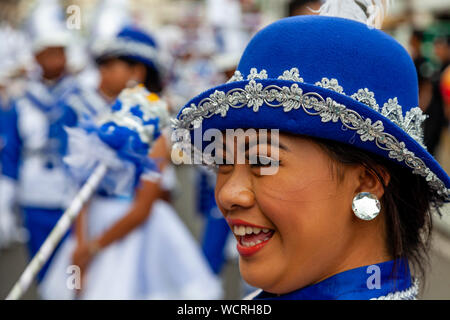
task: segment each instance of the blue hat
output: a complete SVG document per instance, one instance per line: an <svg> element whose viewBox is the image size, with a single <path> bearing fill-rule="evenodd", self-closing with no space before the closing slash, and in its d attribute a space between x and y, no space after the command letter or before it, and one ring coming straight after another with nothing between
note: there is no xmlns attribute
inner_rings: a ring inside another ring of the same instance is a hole
<svg viewBox="0 0 450 320"><path fill-rule="evenodd" d="M278 129L282 132L286 132L337 141L380 155L407 168L426 179L431 187L443 198L450 200L450 178L424 147L422 125L426 117L418 107L418 82L414 64L406 50L396 41L386 33L362 23L347 19L323 16L298 16L280 20L264 28L253 37L243 54L235 74L227 83L208 90L189 101L180 111L173 123L174 128L190 130L201 126L202 131L209 129L257 128Z"/></svg>
<svg viewBox="0 0 450 320"><path fill-rule="evenodd" d="M141 62L145 65L157 71L160 69L158 58L158 48L156 42L152 36L139 28L132 26L126 26L120 30L114 39L100 40L96 41L92 47L93 54L96 59L99 59L111 57L122 57L127 58Z"/></svg>

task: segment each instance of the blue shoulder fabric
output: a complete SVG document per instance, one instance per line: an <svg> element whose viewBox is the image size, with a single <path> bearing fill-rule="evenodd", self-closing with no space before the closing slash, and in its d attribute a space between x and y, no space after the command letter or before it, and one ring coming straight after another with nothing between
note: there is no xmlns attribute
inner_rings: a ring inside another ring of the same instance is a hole
<svg viewBox="0 0 450 320"><path fill-rule="evenodd" d="M66 105L61 103L57 103L57 106L60 110L60 117L50 125L49 132L49 138L58 140L58 150L54 150L60 155L64 156L67 152L67 146L68 140L67 134L64 128L67 127L75 127L78 122L78 118L76 114L70 107Z"/></svg>
<svg viewBox="0 0 450 320"><path fill-rule="evenodd" d="M95 89L76 87L62 95L58 102L59 104L64 106L65 108L69 108L77 119L77 121L84 119L90 119L97 116L101 113L105 111L108 104L100 95Z"/></svg>
<svg viewBox="0 0 450 320"><path fill-rule="evenodd" d="M20 159L20 152L22 144L22 141L19 135L17 125L17 112L14 102L12 106L9 110L5 111L0 120L2 124L4 140L4 146L1 153L1 162L2 174L16 180L18 179L18 175Z"/></svg>
<svg viewBox="0 0 450 320"><path fill-rule="evenodd" d="M311 285L290 293L281 295L277 295L266 292L262 292L253 299L258 300L367 300L389 295L391 293L405 291L411 288L413 285L407 260L403 259L399 259L368 266L361 267L342 272L326 279L316 284ZM377 275L378 272L379 281L373 281Z"/></svg>

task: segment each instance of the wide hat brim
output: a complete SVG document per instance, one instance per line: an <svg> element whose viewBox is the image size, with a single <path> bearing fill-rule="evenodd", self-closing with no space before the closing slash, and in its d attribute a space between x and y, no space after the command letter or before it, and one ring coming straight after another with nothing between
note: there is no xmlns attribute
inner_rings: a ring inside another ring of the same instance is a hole
<svg viewBox="0 0 450 320"><path fill-rule="evenodd" d="M341 142L381 156L402 166L423 177L429 184L446 202L450 202L450 177L428 151L417 141L398 125L365 104L341 93L315 85L303 82L268 78L266 79L254 79L231 82L211 88L192 99L181 109L174 121L173 129L188 129L193 139L194 128L199 127L202 132L212 128L219 130L245 128L279 129L280 131Z"/></svg>

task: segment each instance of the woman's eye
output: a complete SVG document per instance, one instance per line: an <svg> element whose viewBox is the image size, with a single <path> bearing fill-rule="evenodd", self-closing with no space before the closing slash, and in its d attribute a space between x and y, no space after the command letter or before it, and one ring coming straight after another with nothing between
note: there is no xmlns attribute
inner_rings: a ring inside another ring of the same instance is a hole
<svg viewBox="0 0 450 320"><path fill-rule="evenodd" d="M226 173L231 171L233 167L233 165L231 164L216 164L215 167L215 171L218 173Z"/></svg>
<svg viewBox="0 0 450 320"><path fill-rule="evenodd" d="M253 167L268 167L279 166L280 162L279 160L276 160L269 157L263 156L256 156L251 158L250 159L250 165Z"/></svg>

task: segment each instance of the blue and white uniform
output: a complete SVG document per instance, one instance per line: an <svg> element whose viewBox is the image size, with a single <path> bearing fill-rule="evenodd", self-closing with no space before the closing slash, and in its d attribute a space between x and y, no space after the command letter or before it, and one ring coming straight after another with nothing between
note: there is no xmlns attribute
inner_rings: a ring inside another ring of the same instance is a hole
<svg viewBox="0 0 450 320"><path fill-rule="evenodd" d="M15 185L15 200L21 208L24 215L24 222L29 234L29 248L31 257L35 254L61 215L74 193L74 186L71 182L62 161L66 146L66 134L63 126L74 126L76 118L72 111L57 103L59 98L65 93L73 89L76 83L72 77L67 76L54 83L45 85L43 81L31 81L27 84L25 92L21 95L13 99L10 107L3 117L4 136L5 144L1 155L2 169L2 178L9 185ZM39 273L39 280L43 276L48 265Z"/></svg>
<svg viewBox="0 0 450 320"><path fill-rule="evenodd" d="M97 89L92 88L80 85L69 91L63 95L59 102L59 103L72 110L75 115L76 115L77 123L78 124L84 120L82 119L94 119L105 112L110 111L110 104L101 94Z"/></svg>

